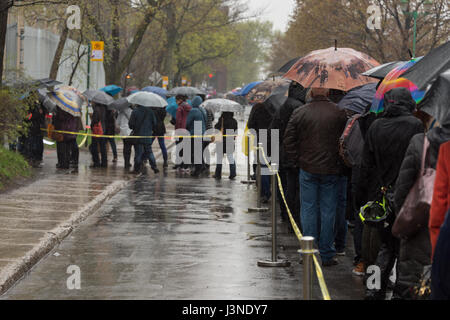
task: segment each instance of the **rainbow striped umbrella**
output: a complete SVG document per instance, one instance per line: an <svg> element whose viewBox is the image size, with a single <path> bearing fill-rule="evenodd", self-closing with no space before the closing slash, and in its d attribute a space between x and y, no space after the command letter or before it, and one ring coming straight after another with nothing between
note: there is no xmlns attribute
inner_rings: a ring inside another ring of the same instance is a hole
<svg viewBox="0 0 450 320"><path fill-rule="evenodd" d="M401 77L404 73L416 63L421 59L419 58L407 62L393 69L385 78L378 88L374 99L372 103L371 112L379 114L384 111L384 94L395 88L402 87L406 88L410 91L412 96L414 100L418 103L424 98L426 91L420 91L414 83L407 79Z"/></svg>

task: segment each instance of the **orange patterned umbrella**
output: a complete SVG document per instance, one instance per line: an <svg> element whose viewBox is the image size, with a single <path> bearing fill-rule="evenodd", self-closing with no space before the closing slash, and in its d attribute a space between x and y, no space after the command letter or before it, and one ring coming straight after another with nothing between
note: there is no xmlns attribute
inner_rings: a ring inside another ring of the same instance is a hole
<svg viewBox="0 0 450 320"><path fill-rule="evenodd" d="M318 87L346 91L370 83L380 81L378 80L361 75L361 74L381 64L368 55L349 48L338 48L332 47L332 48L314 51L299 60L283 77L297 82L306 88Z"/></svg>

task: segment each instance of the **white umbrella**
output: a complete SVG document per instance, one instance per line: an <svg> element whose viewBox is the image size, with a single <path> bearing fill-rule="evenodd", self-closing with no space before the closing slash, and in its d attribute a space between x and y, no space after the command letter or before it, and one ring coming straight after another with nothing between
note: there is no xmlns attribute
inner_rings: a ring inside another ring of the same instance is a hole
<svg viewBox="0 0 450 320"><path fill-rule="evenodd" d="M233 112L242 113L244 110L243 106L236 102L228 99L209 99L211 100L207 100L201 105L204 107L214 112Z"/></svg>
<svg viewBox="0 0 450 320"><path fill-rule="evenodd" d="M146 107L151 107L164 108L168 105L167 101L158 95L150 92L146 92L140 91L129 96L127 99L129 103Z"/></svg>
<svg viewBox="0 0 450 320"><path fill-rule="evenodd" d="M191 98L195 97L197 95L206 95L206 93L201 90L194 87L176 87L169 91L169 95L174 96L179 95L183 95L187 96Z"/></svg>

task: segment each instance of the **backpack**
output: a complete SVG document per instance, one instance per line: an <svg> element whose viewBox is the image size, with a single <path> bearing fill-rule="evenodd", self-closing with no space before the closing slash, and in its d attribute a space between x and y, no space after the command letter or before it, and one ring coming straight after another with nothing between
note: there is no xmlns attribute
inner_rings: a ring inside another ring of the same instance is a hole
<svg viewBox="0 0 450 320"><path fill-rule="evenodd" d="M358 119L362 116L359 113L348 120L343 133L340 138L339 143L339 153L345 164L349 167L358 166L361 164L364 145L364 139L360 127Z"/></svg>

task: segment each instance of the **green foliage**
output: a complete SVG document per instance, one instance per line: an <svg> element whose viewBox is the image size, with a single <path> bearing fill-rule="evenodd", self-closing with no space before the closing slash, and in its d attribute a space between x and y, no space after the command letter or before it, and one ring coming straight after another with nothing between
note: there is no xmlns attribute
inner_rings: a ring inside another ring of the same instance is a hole
<svg viewBox="0 0 450 320"><path fill-rule="evenodd" d="M267 54L273 37L272 26L271 22L262 22L257 20L238 23L236 27L236 31L239 36L239 45L238 49L226 59L226 63L228 72L228 81L227 85L229 89L235 88L247 83L259 80L260 76L259 74L264 68L264 64L268 57Z"/></svg>
<svg viewBox="0 0 450 320"><path fill-rule="evenodd" d="M0 125L0 139L6 138L8 142L9 141L13 141L22 134L26 133L27 125L23 122L26 118L28 111L27 102L36 97L31 96L23 100L19 100L21 93L7 89L0 89L0 112L1 116Z"/></svg>
<svg viewBox="0 0 450 320"><path fill-rule="evenodd" d="M31 175L30 167L23 157L19 154L14 152L9 151L2 147L0 147L0 190L4 187L6 183L18 177L27 177Z"/></svg>

